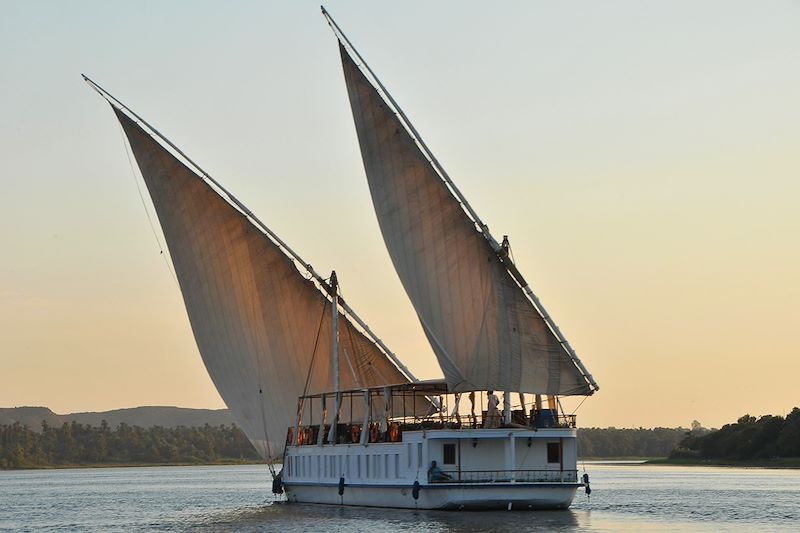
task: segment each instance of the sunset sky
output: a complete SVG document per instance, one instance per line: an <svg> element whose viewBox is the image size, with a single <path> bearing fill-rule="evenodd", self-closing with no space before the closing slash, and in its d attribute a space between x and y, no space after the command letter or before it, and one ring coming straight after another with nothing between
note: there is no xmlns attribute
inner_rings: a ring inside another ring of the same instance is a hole
<svg viewBox="0 0 800 533"><path fill-rule="evenodd" d="M656 3L623 0L606 2L330 2L325 5L372 66L495 236L509 235L517 264L601 386L579 409L579 426L687 426L694 418L712 428L746 414L784 414L800 403L800 208L800 2L681 1ZM139 196L119 127L108 105L80 79L83 71L145 118L218 179L321 273L336 269L346 299L419 377L439 377L441 373L386 252L369 196L335 41L315 2L54 2L0 0L0 408L44 404L59 413L149 405L223 408L197 351L178 287L166 267Z"/></svg>

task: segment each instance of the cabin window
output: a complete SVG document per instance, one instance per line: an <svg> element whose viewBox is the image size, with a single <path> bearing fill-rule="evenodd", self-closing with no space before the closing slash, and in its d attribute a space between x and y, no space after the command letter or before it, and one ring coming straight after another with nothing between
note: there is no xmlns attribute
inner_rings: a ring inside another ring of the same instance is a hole
<svg viewBox="0 0 800 533"><path fill-rule="evenodd" d="M443 444L443 464L448 465L456 465L456 445L452 443Z"/></svg>
<svg viewBox="0 0 800 533"><path fill-rule="evenodd" d="M423 466L422 453L422 444L418 442L417 447L417 456L418 454L417 461L417 467L420 468Z"/></svg>
<svg viewBox="0 0 800 533"><path fill-rule="evenodd" d="M547 443L547 463L560 463L561 460L560 455L560 444L556 442Z"/></svg>

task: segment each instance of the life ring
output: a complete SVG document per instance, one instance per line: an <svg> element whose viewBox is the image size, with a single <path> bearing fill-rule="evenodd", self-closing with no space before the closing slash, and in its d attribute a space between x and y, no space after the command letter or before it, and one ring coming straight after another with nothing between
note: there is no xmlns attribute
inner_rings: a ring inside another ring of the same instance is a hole
<svg viewBox="0 0 800 533"><path fill-rule="evenodd" d="M305 430L306 429L302 428L298 431L297 440L297 445L303 445L305 442Z"/></svg>
<svg viewBox="0 0 800 533"><path fill-rule="evenodd" d="M361 427L355 424L351 426L351 441L352 443L356 443L360 442Z"/></svg>

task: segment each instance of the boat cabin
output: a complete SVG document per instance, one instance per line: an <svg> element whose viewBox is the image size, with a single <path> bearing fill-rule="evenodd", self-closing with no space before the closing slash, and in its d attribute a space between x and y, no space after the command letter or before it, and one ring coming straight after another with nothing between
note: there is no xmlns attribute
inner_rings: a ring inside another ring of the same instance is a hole
<svg viewBox="0 0 800 533"><path fill-rule="evenodd" d="M490 412L488 391L450 392L443 379L304 396L299 399L296 425L288 429L283 479L285 484L305 480L356 483L409 485L415 481L422 485L512 483L577 484L575 415L563 415L557 397L543 401L539 396L517 395L517 403L509 413L502 412L502 402L495 413Z"/></svg>

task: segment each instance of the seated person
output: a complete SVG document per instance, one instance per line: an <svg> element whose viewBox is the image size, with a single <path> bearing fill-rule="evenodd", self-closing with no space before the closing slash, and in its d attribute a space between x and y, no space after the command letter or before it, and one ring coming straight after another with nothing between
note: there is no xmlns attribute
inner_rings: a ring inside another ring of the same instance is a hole
<svg viewBox="0 0 800 533"><path fill-rule="evenodd" d="M450 475L442 471L437 465L435 460L431 462L431 466L428 471L428 478L429 482L436 482L447 481L452 479Z"/></svg>

